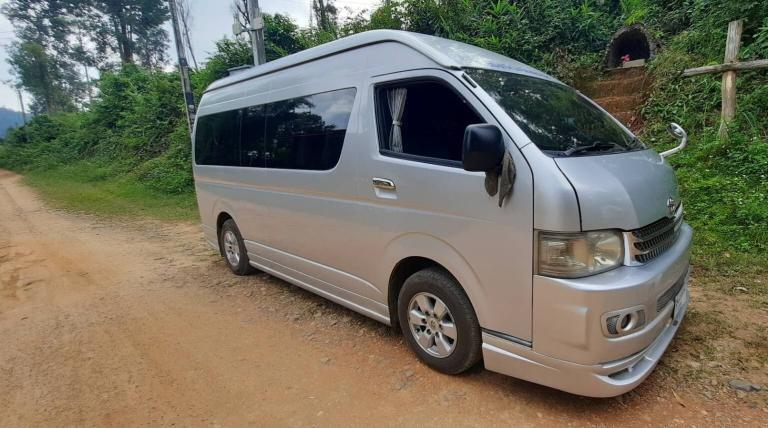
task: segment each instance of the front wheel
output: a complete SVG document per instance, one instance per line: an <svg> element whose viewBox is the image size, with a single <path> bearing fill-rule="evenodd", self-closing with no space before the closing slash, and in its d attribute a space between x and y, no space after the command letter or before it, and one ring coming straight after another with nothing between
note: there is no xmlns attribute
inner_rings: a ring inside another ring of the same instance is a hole
<svg viewBox="0 0 768 428"><path fill-rule="evenodd" d="M219 240L223 256L226 260L231 271L237 275L241 276L249 274L254 270L249 261L246 248L242 237L236 224L233 219L228 219L223 224L221 228Z"/></svg>
<svg viewBox="0 0 768 428"><path fill-rule="evenodd" d="M437 268L428 268L414 274L405 281L398 298L398 313L400 325L408 345L424 363L441 372L449 374L458 374L472 367L480 360L482 340L479 322L468 298L456 280L445 270Z"/></svg>

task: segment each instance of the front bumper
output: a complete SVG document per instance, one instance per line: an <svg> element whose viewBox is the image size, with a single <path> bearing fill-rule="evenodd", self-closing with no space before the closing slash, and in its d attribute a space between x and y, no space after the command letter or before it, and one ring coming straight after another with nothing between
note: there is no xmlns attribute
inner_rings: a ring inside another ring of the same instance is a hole
<svg viewBox="0 0 768 428"><path fill-rule="evenodd" d="M611 397L623 394L637 387L652 371L669 345L677 331L687 310L688 300L686 299L678 310L675 318L671 317L675 306L669 305L662 314L667 320L661 334L647 348L636 354L621 360L597 365L583 365L561 360L537 353L533 349L484 332L482 349L485 367L489 370L555 388L575 394L593 397ZM688 294L687 283L680 292Z"/></svg>
<svg viewBox="0 0 768 428"><path fill-rule="evenodd" d="M619 395L634 388L648 376L671 341L679 326L688 304L687 299L674 303L661 304L661 297L682 280L683 285L675 300L688 296L687 289L692 229L684 223L675 244L655 260L641 266L624 267L586 278L572 279L559 279L534 276L533 299L533 341L528 347L516 340L507 340L503 334L483 332L483 355L487 369L582 395L604 397ZM646 322L643 327L624 336L606 338L602 326L604 313L640 306L645 310Z"/></svg>

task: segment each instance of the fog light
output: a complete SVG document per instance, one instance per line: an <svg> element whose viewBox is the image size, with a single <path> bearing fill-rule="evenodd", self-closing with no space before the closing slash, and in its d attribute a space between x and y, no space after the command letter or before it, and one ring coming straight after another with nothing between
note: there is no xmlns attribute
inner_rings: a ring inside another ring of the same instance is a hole
<svg viewBox="0 0 768 428"><path fill-rule="evenodd" d="M605 335L611 337L621 336L629 334L641 328L645 323L645 312L643 306L639 306L604 314L602 318L602 327Z"/></svg>

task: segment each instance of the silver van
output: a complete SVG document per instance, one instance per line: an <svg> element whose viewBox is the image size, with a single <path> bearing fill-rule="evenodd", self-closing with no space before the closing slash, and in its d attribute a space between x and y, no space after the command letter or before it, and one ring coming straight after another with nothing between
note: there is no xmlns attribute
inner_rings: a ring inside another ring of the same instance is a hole
<svg viewBox="0 0 768 428"><path fill-rule="evenodd" d="M379 321L400 328L419 360L442 373L461 373L482 360L487 369L581 395L603 397L619 395L634 388L648 376L675 335L688 305L687 287L692 229L685 223L674 172L668 163L596 104L549 75L501 55L458 42L400 31L372 31L351 36L237 73L212 84L202 97L194 131L194 178L204 234L238 276L259 269ZM682 145L686 144L684 130L673 127Z"/></svg>

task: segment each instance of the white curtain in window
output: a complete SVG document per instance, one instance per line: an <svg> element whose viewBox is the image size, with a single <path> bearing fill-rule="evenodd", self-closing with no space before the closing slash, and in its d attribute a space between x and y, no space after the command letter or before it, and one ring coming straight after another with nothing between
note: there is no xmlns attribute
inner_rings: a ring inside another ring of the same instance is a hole
<svg viewBox="0 0 768 428"><path fill-rule="evenodd" d="M398 153L402 153L403 149L402 144L402 139L401 122L405 106L407 92L407 88L394 88L387 91L387 97L392 120L392 124L389 141L389 149Z"/></svg>

